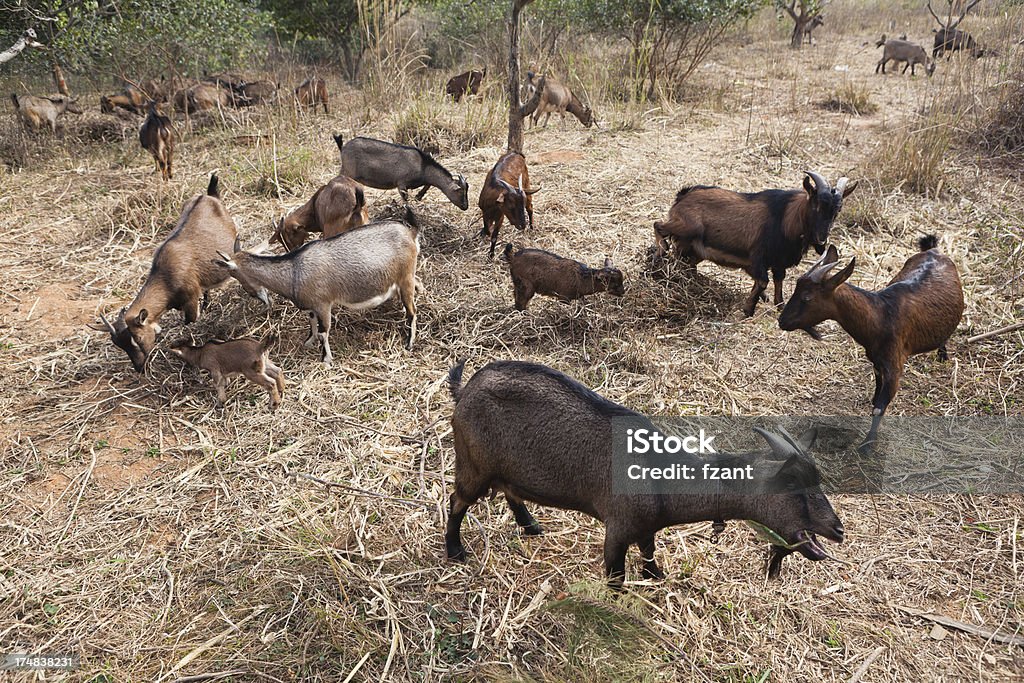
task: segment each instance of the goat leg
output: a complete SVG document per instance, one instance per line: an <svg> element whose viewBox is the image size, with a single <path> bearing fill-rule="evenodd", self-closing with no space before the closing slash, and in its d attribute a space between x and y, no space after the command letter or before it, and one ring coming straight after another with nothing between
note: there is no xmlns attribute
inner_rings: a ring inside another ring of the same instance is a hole
<svg viewBox="0 0 1024 683"><path fill-rule="evenodd" d="M782 305L784 300L783 295L783 282L785 275L785 269L773 269L772 272L774 287L774 304L777 308Z"/></svg>
<svg viewBox="0 0 1024 683"><path fill-rule="evenodd" d="M517 525L523 529L523 533L527 535L542 535L543 531L541 526L529 511L522 500L512 496L507 491L505 495L507 504L514 516Z"/></svg>
<svg viewBox="0 0 1024 683"><path fill-rule="evenodd" d="M448 559L461 562L466 560L466 552L461 540L461 525L469 506L475 501L466 501L455 491L450 497L449 516L446 526L445 539L446 552Z"/></svg>
<svg viewBox="0 0 1024 683"><path fill-rule="evenodd" d="M753 317L758 300L763 296L768 284L767 276L766 276L755 278L755 282L752 288L746 304L743 309L746 317Z"/></svg>
<svg viewBox="0 0 1024 683"><path fill-rule="evenodd" d="M644 579L661 580L665 578L664 572L658 567L655 557L655 535L652 534L642 539L636 544L642 556L643 566L641 573Z"/></svg>
<svg viewBox="0 0 1024 683"><path fill-rule="evenodd" d="M415 199L418 201L423 199L425 195L432 186L428 184L423 186L422 190L416 195Z"/></svg>
<svg viewBox="0 0 1024 683"><path fill-rule="evenodd" d="M625 556L630 542L622 538L622 533L612 526L607 526L604 547L604 557L605 569L609 587L617 591L622 591L625 578Z"/></svg>

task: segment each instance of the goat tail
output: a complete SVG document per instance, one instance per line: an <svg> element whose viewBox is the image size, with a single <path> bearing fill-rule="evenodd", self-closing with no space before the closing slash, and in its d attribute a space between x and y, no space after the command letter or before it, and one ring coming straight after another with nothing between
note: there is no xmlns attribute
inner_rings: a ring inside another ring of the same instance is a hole
<svg viewBox="0 0 1024 683"><path fill-rule="evenodd" d="M211 176L207 189L207 195L218 198L220 198L218 184L219 180L217 175L215 171Z"/></svg>
<svg viewBox="0 0 1024 683"><path fill-rule="evenodd" d="M935 234L927 234L919 239L918 244L919 250L923 252L938 247L938 240Z"/></svg>
<svg viewBox="0 0 1024 683"><path fill-rule="evenodd" d="M411 208L407 205L405 208L405 214L403 218L403 222L404 222L413 229L414 232L419 233L419 225L415 215Z"/></svg>
<svg viewBox="0 0 1024 683"><path fill-rule="evenodd" d="M277 333L273 331L269 331L263 338L259 343L265 352L277 344L279 338Z"/></svg>
<svg viewBox="0 0 1024 683"><path fill-rule="evenodd" d="M20 108L19 102L17 94L13 93L11 93L11 99L16 110Z"/></svg>
<svg viewBox="0 0 1024 683"><path fill-rule="evenodd" d="M355 196L355 202L354 213L360 213L365 206L365 195L363 187L357 185L354 192Z"/></svg>
<svg viewBox="0 0 1024 683"><path fill-rule="evenodd" d="M506 261L510 261L513 251L514 247L513 247L512 243L506 243L503 253L503 256Z"/></svg>
<svg viewBox="0 0 1024 683"><path fill-rule="evenodd" d="M448 378L449 390L454 402L458 404L462 390L462 376L467 359L462 359L448 371Z"/></svg>
<svg viewBox="0 0 1024 683"><path fill-rule="evenodd" d="M342 150L343 142L343 136L340 134L333 134L333 138L340 152Z"/></svg>

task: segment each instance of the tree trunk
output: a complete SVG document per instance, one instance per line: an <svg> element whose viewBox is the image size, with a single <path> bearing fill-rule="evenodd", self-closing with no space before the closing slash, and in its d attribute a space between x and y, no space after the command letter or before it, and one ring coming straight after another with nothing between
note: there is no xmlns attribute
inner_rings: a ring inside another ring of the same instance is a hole
<svg viewBox="0 0 1024 683"><path fill-rule="evenodd" d="M795 18L795 24L791 40L791 49L801 49L803 44L804 30L814 17L808 14L801 14Z"/></svg>
<svg viewBox="0 0 1024 683"><path fill-rule="evenodd" d="M523 154L523 114L521 110L520 89L519 45L520 35L520 14L522 9L533 0L511 0L511 10L509 24L508 92L509 104L508 150Z"/></svg>
<svg viewBox="0 0 1024 683"><path fill-rule="evenodd" d="M71 96L62 70L58 62L54 61L52 65L52 74L59 94L66 96Z"/></svg>

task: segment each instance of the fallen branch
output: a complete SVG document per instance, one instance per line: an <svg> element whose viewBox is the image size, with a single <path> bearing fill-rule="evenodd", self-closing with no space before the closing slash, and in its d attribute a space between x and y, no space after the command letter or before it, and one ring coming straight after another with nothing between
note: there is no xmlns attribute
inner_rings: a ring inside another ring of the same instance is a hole
<svg viewBox="0 0 1024 683"><path fill-rule="evenodd" d="M1010 332L1020 329L1024 329L1024 322L1019 322L996 329L989 332L974 336L967 339L967 343L973 343Z"/></svg>
<svg viewBox="0 0 1024 683"><path fill-rule="evenodd" d="M955 629L996 642L1024 647L1024 636L1002 632L978 626L952 619L943 615L928 613L901 606L896 608L908 614L922 618L935 623Z"/></svg>

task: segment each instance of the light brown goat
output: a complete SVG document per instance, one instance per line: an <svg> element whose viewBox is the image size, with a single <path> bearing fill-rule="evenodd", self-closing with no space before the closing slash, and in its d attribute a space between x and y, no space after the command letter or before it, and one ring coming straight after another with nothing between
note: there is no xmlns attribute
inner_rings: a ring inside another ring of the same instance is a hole
<svg viewBox="0 0 1024 683"><path fill-rule="evenodd" d="M23 95L11 94L12 101L19 117L27 128L34 130L39 130L48 125L52 132L56 133L56 119L67 111L81 115L82 111L76 104L77 100L61 95L49 97L40 97L29 95Z"/></svg>
<svg viewBox="0 0 1024 683"><path fill-rule="evenodd" d="M514 287L515 309L524 311L535 294L552 296L566 302L582 298L588 295L605 291L617 297L624 295L623 273L613 266L610 258L605 259L604 267L600 269L591 268L580 262L538 249L521 249L514 254L512 244L507 244L503 253L509 264Z"/></svg>
<svg viewBox="0 0 1024 683"><path fill-rule="evenodd" d="M524 108L525 113L532 113L532 125L536 125L541 115L546 114L544 124L545 128L549 121L551 113L559 113L564 123L566 111L572 114L586 127L592 127L595 122L592 110L578 99L569 88L550 76L528 72L527 86L528 100Z"/></svg>
<svg viewBox="0 0 1024 683"><path fill-rule="evenodd" d="M189 113L225 108L231 103L228 91L221 87L208 83L201 83L188 88L180 90L174 94L174 105L177 110Z"/></svg>
<svg viewBox="0 0 1024 683"><path fill-rule="evenodd" d="M345 175L339 175L317 190L306 203L290 212L287 216L283 216L269 241L281 243L287 251L292 251L304 244L311 232L322 232L325 239L338 235L368 222L363 186Z"/></svg>
<svg viewBox="0 0 1024 683"><path fill-rule="evenodd" d="M267 348L272 344L272 340L261 341L253 338L242 338L228 341L214 340L203 345L195 346L182 342L174 345L170 350L192 366L206 371L211 375L217 394L218 405L223 406L226 401L226 391L227 381L233 376L241 374L254 383L264 388L269 393L271 410L275 410L280 405L285 389L284 372L268 358Z"/></svg>
<svg viewBox="0 0 1024 683"><path fill-rule="evenodd" d="M329 113L328 106L328 92L324 80L316 75L307 79L294 90L294 98L297 104L307 107L313 107L321 103L325 113Z"/></svg>
<svg viewBox="0 0 1024 683"><path fill-rule="evenodd" d="M174 132L170 119L160 114L154 102L150 107L147 117L141 126L139 136L141 146L152 154L157 170L165 182L173 177L172 165L174 144Z"/></svg>
<svg viewBox="0 0 1024 683"><path fill-rule="evenodd" d="M540 188L531 189L525 157L519 153L510 151L501 157L488 174L481 189L478 204L483 213L483 227L479 235L490 238L489 258L493 258L496 244L503 219L507 218L512 225L521 230L533 227L533 211L531 195L537 192Z"/></svg>

